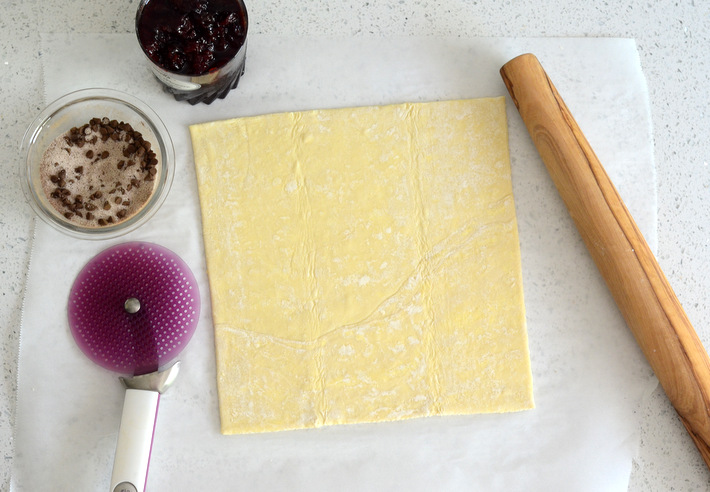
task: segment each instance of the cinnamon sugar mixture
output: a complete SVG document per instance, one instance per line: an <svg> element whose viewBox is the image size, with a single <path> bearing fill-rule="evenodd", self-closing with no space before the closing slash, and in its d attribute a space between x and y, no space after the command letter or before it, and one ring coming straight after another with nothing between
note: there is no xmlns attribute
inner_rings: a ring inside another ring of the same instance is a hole
<svg viewBox="0 0 710 492"><path fill-rule="evenodd" d="M52 206L71 222L84 227L102 227L119 223L137 214L149 200L155 189L155 179L158 174L159 163L149 143L128 124L105 118L92 118L89 123L72 129L56 138L45 151L40 169L43 190Z"/></svg>

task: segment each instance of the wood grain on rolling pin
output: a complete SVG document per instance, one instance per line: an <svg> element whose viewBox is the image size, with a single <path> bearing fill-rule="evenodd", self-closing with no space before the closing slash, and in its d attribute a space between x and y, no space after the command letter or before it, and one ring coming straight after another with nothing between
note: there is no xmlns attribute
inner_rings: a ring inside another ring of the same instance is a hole
<svg viewBox="0 0 710 492"><path fill-rule="evenodd" d="M527 53L513 59L501 67L501 75L530 135L585 243L633 334L706 463L710 468L710 359L655 258L607 174L562 99L535 56Z"/></svg>

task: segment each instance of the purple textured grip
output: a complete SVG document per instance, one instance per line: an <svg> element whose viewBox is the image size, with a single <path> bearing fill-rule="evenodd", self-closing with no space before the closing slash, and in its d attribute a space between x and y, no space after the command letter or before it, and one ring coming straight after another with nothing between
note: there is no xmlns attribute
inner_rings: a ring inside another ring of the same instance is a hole
<svg viewBox="0 0 710 492"><path fill-rule="evenodd" d="M69 295L68 316L71 332L78 346L91 360L105 368L122 374L139 375L156 371L160 366L176 357L193 335L199 318L200 296L196 281L188 266L173 252L161 246L145 242L128 242L106 249L89 261L75 280ZM131 314L124 307L125 301L134 297L141 303L138 312Z"/></svg>

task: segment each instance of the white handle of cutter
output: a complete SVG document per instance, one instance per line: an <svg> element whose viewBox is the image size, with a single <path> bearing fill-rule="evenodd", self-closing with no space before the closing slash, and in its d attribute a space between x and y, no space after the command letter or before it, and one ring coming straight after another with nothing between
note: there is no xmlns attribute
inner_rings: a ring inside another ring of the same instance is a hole
<svg viewBox="0 0 710 492"><path fill-rule="evenodd" d="M126 389L125 396L111 481L110 492L144 492L147 476L160 395L158 391Z"/></svg>

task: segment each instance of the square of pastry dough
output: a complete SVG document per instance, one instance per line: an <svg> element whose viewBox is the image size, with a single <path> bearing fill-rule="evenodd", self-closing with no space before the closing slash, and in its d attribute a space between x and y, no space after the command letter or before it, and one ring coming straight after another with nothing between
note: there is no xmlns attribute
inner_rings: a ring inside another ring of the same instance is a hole
<svg viewBox="0 0 710 492"><path fill-rule="evenodd" d="M270 431L449 414L516 411L533 408L532 381L528 351L517 228L511 182L504 98L493 98L270 114L191 126L215 332L219 402L223 434Z"/></svg>

